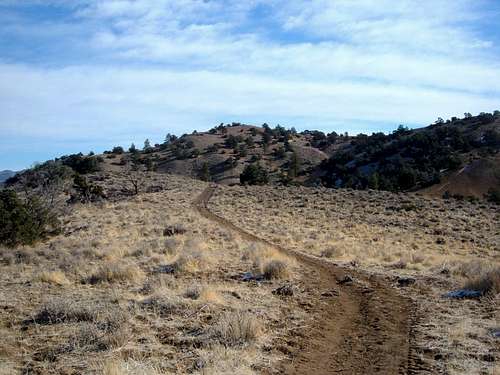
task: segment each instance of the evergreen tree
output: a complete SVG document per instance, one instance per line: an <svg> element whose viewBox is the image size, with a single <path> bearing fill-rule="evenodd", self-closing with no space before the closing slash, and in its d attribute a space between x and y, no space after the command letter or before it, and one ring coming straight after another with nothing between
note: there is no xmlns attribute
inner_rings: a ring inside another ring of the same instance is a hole
<svg viewBox="0 0 500 375"><path fill-rule="evenodd" d="M268 183L268 175L266 170L258 163L252 164L246 166L240 176L240 183L244 185L246 184L251 185L260 185Z"/></svg>
<svg viewBox="0 0 500 375"><path fill-rule="evenodd" d="M209 166L207 162L204 162L201 169L200 174L200 178L204 181L211 181L211 176Z"/></svg>
<svg viewBox="0 0 500 375"><path fill-rule="evenodd" d="M290 178L294 178L298 176L300 169L301 164L300 159L297 153L298 152L293 152L289 163L289 169L288 174Z"/></svg>
<svg viewBox="0 0 500 375"><path fill-rule="evenodd" d="M262 136L262 143L265 150L267 150L268 147L270 143L271 139L271 135L267 132L264 132Z"/></svg>

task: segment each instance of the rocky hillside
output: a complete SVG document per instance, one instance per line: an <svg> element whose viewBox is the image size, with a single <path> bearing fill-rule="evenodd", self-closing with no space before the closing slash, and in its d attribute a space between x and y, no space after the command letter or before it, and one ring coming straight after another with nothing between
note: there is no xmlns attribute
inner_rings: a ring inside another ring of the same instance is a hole
<svg viewBox="0 0 500 375"><path fill-rule="evenodd" d="M299 132L279 126L272 128L265 124L261 127L236 123L217 126L207 132L195 132L181 136L167 135L164 143L153 145L147 140L140 149L133 145L128 150L118 147L101 155L72 155L63 157L54 161L82 174L98 171L129 171L146 170L178 174L226 184L238 184L242 178L247 184L258 183L318 185L337 188L373 189L395 191L421 191L431 195L484 197L500 187L500 111L492 114L483 113L477 116L466 114L464 118L440 119L433 124L424 128L410 130L402 126L390 134L378 133L353 136L333 132L328 134L318 131L307 131Z"/></svg>

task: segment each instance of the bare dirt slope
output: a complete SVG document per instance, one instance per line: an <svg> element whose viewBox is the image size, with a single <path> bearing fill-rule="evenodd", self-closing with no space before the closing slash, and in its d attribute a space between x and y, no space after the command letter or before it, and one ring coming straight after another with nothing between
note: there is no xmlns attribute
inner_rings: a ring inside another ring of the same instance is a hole
<svg viewBox="0 0 500 375"><path fill-rule="evenodd" d="M392 289L386 280L354 271L344 269L335 265L273 244L252 234L223 218L209 211L207 204L214 192L215 187L208 187L195 202L196 207L202 215L237 233L249 241L262 242L296 258L304 266L303 285L309 293L309 300L305 302L311 319L299 334L303 338L292 354L292 360L281 363L280 372L286 374L388 374L420 373L424 370L414 360L411 349L411 334L412 308L410 302Z"/></svg>
<svg viewBox="0 0 500 375"><path fill-rule="evenodd" d="M482 197L492 188L500 186L500 153L492 157L487 157L479 158L468 163L457 171L450 173L438 184L434 185L422 190L422 193L433 196L441 197L446 192L466 196Z"/></svg>

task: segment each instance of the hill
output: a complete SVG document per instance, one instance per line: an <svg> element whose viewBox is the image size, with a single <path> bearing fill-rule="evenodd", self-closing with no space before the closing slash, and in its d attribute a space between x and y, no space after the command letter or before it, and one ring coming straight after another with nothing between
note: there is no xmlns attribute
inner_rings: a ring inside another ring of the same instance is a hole
<svg viewBox="0 0 500 375"><path fill-rule="evenodd" d="M417 191L430 195L481 198L488 194L495 197L495 191L500 185L500 111L492 114L484 113L474 117L467 113L463 119L453 118L446 121L440 119L427 127L411 130L402 126L390 134L376 133L370 135L360 134L356 136L307 130L302 132L278 126L272 128L265 124L261 127L236 123L226 125L222 124L206 132L195 132L178 137L168 134L164 143L151 145L148 139L141 150L132 145L128 151L119 146L101 155L71 155L62 157L54 162L67 166L81 174L102 170L106 172L117 172L131 170L144 170L178 174L229 185L240 183L242 173L246 184L265 183L289 185L324 186L334 188L344 188L384 190L396 192Z"/></svg>
<svg viewBox="0 0 500 375"><path fill-rule="evenodd" d="M490 116L444 121L416 131L401 127L390 135L380 134L352 136L235 124L180 137L168 136L164 144L125 151L119 146L101 155L72 154L40 164L9 179L8 184L22 191L0 190L0 292L6 302L1 317L0 369L6 373L181 374L279 374L340 372L349 373L491 373L499 354L496 343L500 284L498 214L500 207L494 203L437 199L416 194L362 189L418 190L441 195L460 184L478 195L495 182L498 165L498 117ZM458 299L464 288L478 300ZM237 186L241 178L249 184L270 182L265 186ZM218 181L218 185L199 180Z"/></svg>
<svg viewBox="0 0 500 375"><path fill-rule="evenodd" d="M2 170L4 171L0 171L0 184L1 184L8 179L18 173L10 170Z"/></svg>

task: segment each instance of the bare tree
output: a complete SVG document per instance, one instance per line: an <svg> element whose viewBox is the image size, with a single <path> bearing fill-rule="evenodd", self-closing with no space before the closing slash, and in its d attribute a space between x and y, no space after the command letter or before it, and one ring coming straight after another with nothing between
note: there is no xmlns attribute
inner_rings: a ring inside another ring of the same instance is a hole
<svg viewBox="0 0 500 375"><path fill-rule="evenodd" d="M134 158L125 166L124 170L125 190L130 192L133 195L137 195L143 189L146 177L144 172L142 166L138 160Z"/></svg>

